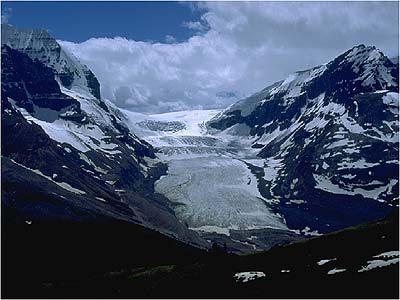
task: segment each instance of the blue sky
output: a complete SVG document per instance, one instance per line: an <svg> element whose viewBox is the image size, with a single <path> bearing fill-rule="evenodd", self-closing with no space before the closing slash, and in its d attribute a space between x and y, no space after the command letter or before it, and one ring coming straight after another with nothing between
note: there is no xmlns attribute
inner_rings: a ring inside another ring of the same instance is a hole
<svg viewBox="0 0 400 300"><path fill-rule="evenodd" d="M316 2L312 1L282 2L273 1L233 2L109 2L3 2L2 20L17 27L42 28L48 29L66 51L70 52L91 69L100 81L102 96L114 102L117 106L134 111L152 113L183 110L224 108L243 97L250 95L277 81L285 79L290 73L326 63L356 45L363 44L375 46L389 57L398 56L399 34L399 2L367 1Z"/></svg>
<svg viewBox="0 0 400 300"><path fill-rule="evenodd" d="M76 42L81 42L94 37L110 37L121 36L129 39L145 41L165 42L168 35L173 37L178 41L184 41L194 34L192 30L182 25L186 22L197 21L201 15L201 11L187 3L171 2L57 2L21 2L1 1L3 13L7 15L8 23L17 27L28 28L45 28L58 39Z"/></svg>

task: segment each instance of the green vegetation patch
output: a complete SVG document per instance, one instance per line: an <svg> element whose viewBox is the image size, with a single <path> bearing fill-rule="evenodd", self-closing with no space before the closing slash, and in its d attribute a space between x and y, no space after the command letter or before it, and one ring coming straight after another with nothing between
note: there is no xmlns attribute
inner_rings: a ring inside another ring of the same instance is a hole
<svg viewBox="0 0 400 300"><path fill-rule="evenodd" d="M148 268L144 270L140 267L140 271L134 273L128 276L128 279L131 280L144 279L146 278L160 275L161 276L172 272L176 269L176 265L166 265L164 266L160 266Z"/></svg>

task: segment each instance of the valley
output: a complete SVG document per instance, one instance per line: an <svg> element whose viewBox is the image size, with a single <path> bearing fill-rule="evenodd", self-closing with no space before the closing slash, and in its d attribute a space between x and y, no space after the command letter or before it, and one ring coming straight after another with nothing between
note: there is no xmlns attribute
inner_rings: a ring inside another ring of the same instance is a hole
<svg viewBox="0 0 400 300"><path fill-rule="evenodd" d="M1 162L2 172L2 237L6 276L1 276L9 296L97 296L99 291L108 296L157 296L164 291L171 296L194 296L192 289L200 290L196 296L213 297L212 290L218 290L217 296L290 297L327 295L326 289L347 288L354 279L357 283L353 296L377 295L371 283L379 280L386 288L384 295L399 295L392 288L398 286L398 256L399 158L399 67L374 46L356 45L324 64L294 73L271 85L222 109L178 111L156 114L147 114L122 108L101 94L100 84L93 72L59 44L45 29L22 29L2 24ZM320 289L309 289L309 283L318 282ZM347 294L336 290L327 294L338 296ZM294 288L286 289L288 281Z"/></svg>

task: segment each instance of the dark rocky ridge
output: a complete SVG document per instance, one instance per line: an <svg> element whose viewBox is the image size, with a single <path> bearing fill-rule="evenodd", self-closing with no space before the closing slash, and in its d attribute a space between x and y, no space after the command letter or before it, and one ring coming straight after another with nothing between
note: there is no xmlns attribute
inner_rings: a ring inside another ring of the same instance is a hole
<svg viewBox="0 0 400 300"><path fill-rule="evenodd" d="M199 245L206 245L200 239L177 220L169 206L169 201L160 195L154 194L153 183L166 171L162 164L155 166L150 170L147 178L143 176L136 161L131 158L131 152L127 152L122 155L119 163L108 158L101 152L90 151L84 154L98 167L111 170L105 175L90 164L81 159L80 152L70 147L68 153L62 145L50 139L38 125L29 123L5 100L2 105L2 207L4 211L14 210L19 213L14 214L15 218L3 218L4 222L22 223L26 220L33 221L53 218L75 221L102 219L105 217L125 220L160 231L175 238ZM78 193L64 188L65 183L78 190ZM105 181L115 180L113 187Z"/></svg>

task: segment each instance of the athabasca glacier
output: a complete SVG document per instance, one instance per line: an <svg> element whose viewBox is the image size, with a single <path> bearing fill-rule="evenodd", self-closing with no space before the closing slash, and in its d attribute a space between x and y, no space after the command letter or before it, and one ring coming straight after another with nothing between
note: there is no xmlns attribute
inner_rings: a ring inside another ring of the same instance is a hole
<svg viewBox="0 0 400 300"><path fill-rule="evenodd" d="M159 157L168 164L168 173L155 183L155 191L163 194L173 202L176 215L193 230L219 233L229 235L229 229L242 230L268 228L287 229L284 220L268 208L268 200L263 198L259 192L257 179L249 169L249 165L258 165L263 164L262 160L256 156L249 146L250 142L241 144L232 136L225 134L209 135L204 123L220 112L216 110L203 110L201 111L191 111L177 112L146 116L124 111L127 116L127 123L135 133L159 149Z"/></svg>

